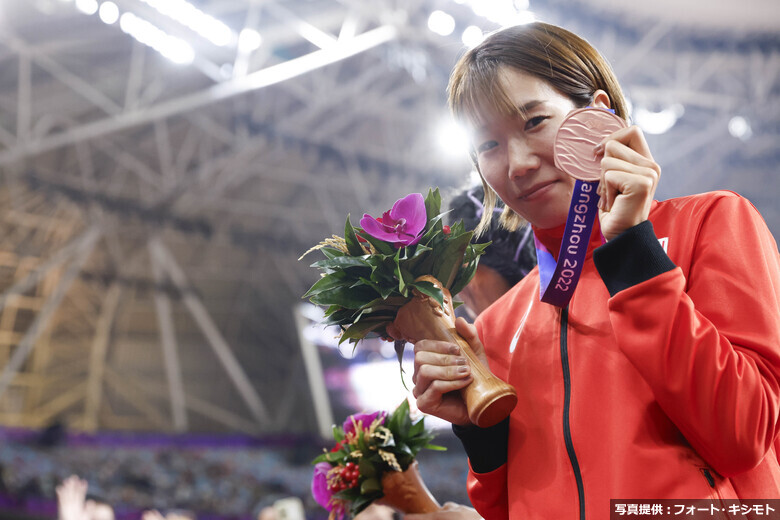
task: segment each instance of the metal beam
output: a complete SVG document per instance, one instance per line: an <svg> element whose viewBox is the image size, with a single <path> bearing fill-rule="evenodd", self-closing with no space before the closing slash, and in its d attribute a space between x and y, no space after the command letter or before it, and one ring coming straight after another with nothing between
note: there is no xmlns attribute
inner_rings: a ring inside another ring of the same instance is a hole
<svg viewBox="0 0 780 520"><path fill-rule="evenodd" d="M222 335L200 299L194 295L192 291L188 289L189 284L184 273L175 260L173 256L160 240L150 242L151 250L165 268L174 284L179 288L185 305L203 334L244 401L259 424L269 423L268 410L233 354L229 345Z"/></svg>
<svg viewBox="0 0 780 520"><path fill-rule="evenodd" d="M35 410L32 414L31 426L36 427L44 427L55 416L76 403L84 397L86 389L86 382L80 382L71 388L53 398L44 405Z"/></svg>
<svg viewBox="0 0 780 520"><path fill-rule="evenodd" d="M62 147L183 113L278 83L358 54L396 38L397 34L395 27L386 25L366 32L351 39L291 60L262 69L243 77L236 78L195 93L170 100L148 108L143 108L117 114L111 117L93 122L33 141L22 142L15 147L0 153L0 166Z"/></svg>
<svg viewBox="0 0 780 520"><path fill-rule="evenodd" d="M40 333L45 329L54 313L57 309L68 290L92 251L94 245L100 235L99 230L88 234L89 239L81 243L77 252L77 257L72 263L49 298L45 303L15 350L11 358L0 376L0 397L6 391L13 378L20 369L31 352Z"/></svg>
<svg viewBox="0 0 780 520"><path fill-rule="evenodd" d="M317 422L318 432L323 439L328 438L332 435L333 416L324 379L322 367L316 345L306 338L304 331L307 326L306 320L298 309L294 307L293 311L297 334L305 367Z"/></svg>
<svg viewBox="0 0 780 520"><path fill-rule="evenodd" d="M31 57L38 65L49 73L56 79L69 87L76 93L108 114L117 114L121 109L119 106L101 92L88 83L69 71L46 55L29 48L23 41L5 31L0 34L0 38L10 47L21 55Z"/></svg>
<svg viewBox="0 0 780 520"><path fill-rule="evenodd" d="M98 426L98 412L101 404L103 379L107 352L113 325L122 293L122 287L117 283L113 283L106 292L98 320L90 352L90 357L84 413L83 426L86 431L96 431Z"/></svg>
<svg viewBox="0 0 780 520"><path fill-rule="evenodd" d="M106 382L125 402L148 418L157 427L163 429L167 429L169 425L166 420L153 404L148 402L144 395L139 391L143 385L132 384L126 380L119 374L107 367L106 370L108 376Z"/></svg>
<svg viewBox="0 0 780 520"><path fill-rule="evenodd" d="M18 96L17 101L17 127L16 136L18 141L24 141L30 138L31 118L31 92L32 88L31 81L31 61L29 56L25 53L19 53L19 60Z"/></svg>
<svg viewBox="0 0 780 520"><path fill-rule="evenodd" d="M186 402L179 360L175 329L172 317L170 300L166 294L159 290L154 290L154 300L168 384L169 394L173 419L174 429L179 432L185 431L187 427ZM164 276L157 257L153 251L153 247L150 242L149 247L150 260L155 281L158 285L164 282Z"/></svg>
<svg viewBox="0 0 780 520"><path fill-rule="evenodd" d="M91 247L100 234L100 230L95 226L88 228L82 235L74 239L51 256L49 259L5 291L0 296L0 311L5 306L10 296L16 294L21 294L34 286L46 273L55 268L70 258L73 254Z"/></svg>

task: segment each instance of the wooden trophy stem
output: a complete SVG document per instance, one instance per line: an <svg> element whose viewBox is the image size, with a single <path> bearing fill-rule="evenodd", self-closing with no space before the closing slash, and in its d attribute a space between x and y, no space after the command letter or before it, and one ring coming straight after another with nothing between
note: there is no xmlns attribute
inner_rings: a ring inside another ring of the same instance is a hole
<svg viewBox="0 0 780 520"><path fill-rule="evenodd" d="M431 298L415 291L415 298L400 308L392 325L394 330L407 341L414 343L422 339L440 340L456 343L469 361L473 380L461 393L466 404L471 422L483 428L494 425L508 417L517 402L516 392L513 387L495 376L482 363L465 340L455 331L455 320L451 295L434 276L420 276L416 281L428 281L441 288L444 295L444 308Z"/></svg>

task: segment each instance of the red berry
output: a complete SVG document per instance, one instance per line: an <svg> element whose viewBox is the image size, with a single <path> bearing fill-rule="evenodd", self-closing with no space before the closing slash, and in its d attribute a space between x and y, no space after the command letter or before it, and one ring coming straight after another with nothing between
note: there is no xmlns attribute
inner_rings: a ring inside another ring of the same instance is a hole
<svg viewBox="0 0 780 520"><path fill-rule="evenodd" d="M449 235L451 231L450 226L446 225L444 225L443 228L443 232L445 235Z"/></svg>

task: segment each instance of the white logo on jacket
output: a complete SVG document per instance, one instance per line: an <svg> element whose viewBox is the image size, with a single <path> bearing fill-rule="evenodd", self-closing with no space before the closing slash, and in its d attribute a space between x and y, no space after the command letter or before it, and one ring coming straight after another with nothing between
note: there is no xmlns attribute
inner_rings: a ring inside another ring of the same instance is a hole
<svg viewBox="0 0 780 520"><path fill-rule="evenodd" d="M658 240L664 251L664 252L668 254L668 247L669 237L662 237L664 238L659 238Z"/></svg>
<svg viewBox="0 0 780 520"><path fill-rule="evenodd" d="M534 301L532 300L529 305L513 338L510 344L509 348L509 352L513 353L516 348L519 338L521 332L524 326L532 308Z"/></svg>

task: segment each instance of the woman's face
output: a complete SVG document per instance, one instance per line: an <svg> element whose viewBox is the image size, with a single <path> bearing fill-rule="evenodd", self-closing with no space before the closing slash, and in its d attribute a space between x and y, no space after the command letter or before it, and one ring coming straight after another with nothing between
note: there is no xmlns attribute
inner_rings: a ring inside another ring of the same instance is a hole
<svg viewBox="0 0 780 520"><path fill-rule="evenodd" d="M565 224L575 180L555 167L553 149L556 133L566 115L577 107L570 99L557 91L546 82L538 78L509 67L503 67L504 89L524 116L511 117L502 116L487 120L485 126L475 129L473 140L479 168L486 181L505 204L535 226L542 230Z"/></svg>

